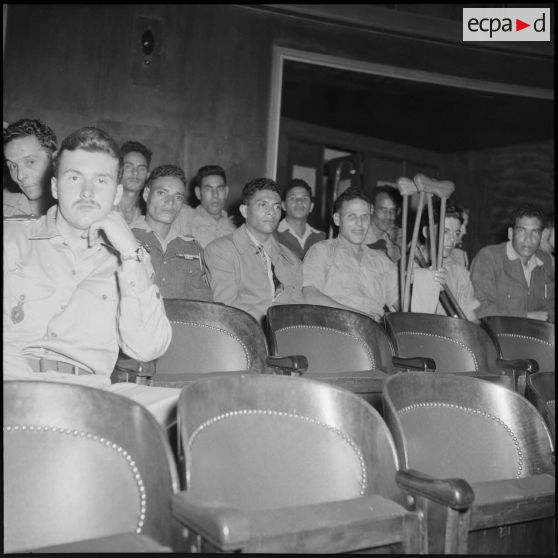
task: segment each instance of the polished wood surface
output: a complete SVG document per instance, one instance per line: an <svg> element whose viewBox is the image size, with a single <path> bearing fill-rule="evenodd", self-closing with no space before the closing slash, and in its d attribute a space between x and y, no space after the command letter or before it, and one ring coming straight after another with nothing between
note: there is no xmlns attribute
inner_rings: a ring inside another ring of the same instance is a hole
<svg viewBox="0 0 558 558"><path fill-rule="evenodd" d="M182 392L179 403L181 441L185 450L186 492L174 500L175 513L185 523L202 534L214 545L259 552L320 552L345 551L393 545L406 551L419 551L420 536L418 515L402 512L403 495L395 483L397 459L394 445L386 426L376 411L362 399L347 391L319 382L296 377L257 375L230 375L196 382Z"/></svg>
<svg viewBox="0 0 558 558"><path fill-rule="evenodd" d="M76 552L80 541L89 541L84 549L103 551L131 551L141 546L152 550L159 544L179 550L183 549L178 523L171 517L169 503L172 494L178 491L178 479L174 459L162 428L144 407L130 399L95 388L58 382L26 381L5 381L3 385L4 423L4 551L26 551L43 547L73 543ZM97 546L91 539L103 539L113 537L110 541L101 540ZM152 539L145 547L145 537ZM144 537L134 538L134 533Z"/></svg>
<svg viewBox="0 0 558 558"><path fill-rule="evenodd" d="M552 552L554 539L555 489L553 455L554 441L540 414L524 397L501 386L474 378L451 374L429 375L409 373L394 375L387 380L384 389L384 409L385 419L394 437L402 468L417 469L436 478L456 477L464 479L474 491L474 502L468 511L460 512L462 537L457 546L469 553L532 554ZM428 523L430 552L444 552L444 533L448 527L448 517L439 504L432 502L427 505L430 515Z"/></svg>

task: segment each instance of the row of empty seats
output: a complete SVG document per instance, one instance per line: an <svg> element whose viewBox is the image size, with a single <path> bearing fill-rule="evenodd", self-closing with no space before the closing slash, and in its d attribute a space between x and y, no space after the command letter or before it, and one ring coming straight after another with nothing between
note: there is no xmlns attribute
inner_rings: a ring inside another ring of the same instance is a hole
<svg viewBox="0 0 558 558"><path fill-rule="evenodd" d="M555 521L554 440L540 413L524 396L496 383L457 374L406 372L389 375L381 387L384 417L360 396L322 381L271 374L243 374L232 372L190 382L181 392L178 404L178 423L183 459L175 460L165 431L145 408L130 399L95 388L50 382L4 381L4 551L43 552L208 552L223 551L309 553L365 551L397 553L553 554Z"/></svg>
<svg viewBox="0 0 558 558"><path fill-rule="evenodd" d="M417 370L472 375L493 381L525 394L527 377L538 370L554 372L554 323L520 318L498 317L485 318L483 328L467 320L429 314L393 312L387 315L383 327L367 316L356 312L314 305L279 305L270 307L267 314L267 329L265 333L256 321L242 310L217 303L182 300L165 300L166 310L173 328L173 338L169 351L148 369L146 381L153 385L182 387L194 380L210 374L238 371L261 373L303 374L307 378L319 379L348 389L359 394L381 411L381 392L384 379L396 371ZM137 374L121 359L114 377L128 381Z"/></svg>

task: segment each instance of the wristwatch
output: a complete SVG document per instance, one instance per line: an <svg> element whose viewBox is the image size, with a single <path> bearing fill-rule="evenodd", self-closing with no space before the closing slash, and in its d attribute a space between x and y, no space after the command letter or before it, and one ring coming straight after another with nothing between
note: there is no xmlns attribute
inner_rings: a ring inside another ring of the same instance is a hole
<svg viewBox="0 0 558 558"><path fill-rule="evenodd" d="M120 253L120 257L121 261L127 261L131 260L140 262L145 260L147 252L144 246L139 246L138 248L131 252L124 254Z"/></svg>

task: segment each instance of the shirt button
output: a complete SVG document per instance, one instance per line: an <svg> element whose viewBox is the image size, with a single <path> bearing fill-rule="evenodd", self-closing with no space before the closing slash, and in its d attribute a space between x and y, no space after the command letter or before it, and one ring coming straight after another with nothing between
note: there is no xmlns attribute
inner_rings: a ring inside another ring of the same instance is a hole
<svg viewBox="0 0 558 558"><path fill-rule="evenodd" d="M106 294L103 294L102 297L103 300L106 300L108 298Z"/></svg>
<svg viewBox="0 0 558 558"><path fill-rule="evenodd" d="M53 332L49 335L53 338L56 338L57 336L58 335L54 332Z"/></svg>
<svg viewBox="0 0 558 558"><path fill-rule="evenodd" d="M76 270L74 269L72 269L71 273L73 274L71 275L76 275Z"/></svg>

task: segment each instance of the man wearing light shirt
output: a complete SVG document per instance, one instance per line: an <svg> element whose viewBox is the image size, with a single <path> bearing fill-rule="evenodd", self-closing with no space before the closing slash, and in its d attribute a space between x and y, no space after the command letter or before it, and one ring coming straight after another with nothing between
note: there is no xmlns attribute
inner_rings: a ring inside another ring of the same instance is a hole
<svg viewBox="0 0 558 558"><path fill-rule="evenodd" d="M150 361L162 355L171 341L171 329L159 290L152 280L153 271L148 254L138 244L122 215L116 209L122 190L118 147L110 136L98 128L87 127L76 131L65 139L53 160L52 195L59 201L40 219L4 223L3 380L17 379L74 382L111 390L110 379L117 357L119 348L140 361ZM144 388L154 390L148 396L173 404L179 394L167 388Z"/></svg>
<svg viewBox="0 0 558 558"><path fill-rule="evenodd" d="M307 253L303 262L303 295L306 303L340 308L365 313L377 321L384 315L385 309L394 310L398 305L399 294L398 289L397 267L383 251L369 248L364 242L370 223L370 200L360 189L348 188L335 200L333 220L339 228L338 238L325 240L314 244Z"/></svg>
<svg viewBox="0 0 558 558"><path fill-rule="evenodd" d="M284 191L283 196L282 208L285 212L285 218L281 220L274 234L277 240L286 246L297 255L302 260L310 247L317 242L327 239L325 233L317 230L310 226L307 221L309 215L313 209L314 205L310 186L303 179L293 179Z"/></svg>
<svg viewBox="0 0 558 558"><path fill-rule="evenodd" d="M232 233L236 227L224 208L229 192L226 176L224 169L217 165L208 165L200 168L193 179L194 192L200 203L196 208L184 205L178 217L178 226L183 234L192 235L204 249L211 241Z"/></svg>

